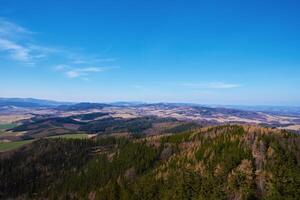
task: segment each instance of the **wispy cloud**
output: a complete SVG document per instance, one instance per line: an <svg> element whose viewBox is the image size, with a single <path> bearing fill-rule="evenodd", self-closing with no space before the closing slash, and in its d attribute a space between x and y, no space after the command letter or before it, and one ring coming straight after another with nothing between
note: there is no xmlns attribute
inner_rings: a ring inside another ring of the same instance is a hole
<svg viewBox="0 0 300 200"><path fill-rule="evenodd" d="M50 51L50 48L43 47L39 45L32 44L29 42L31 37L33 33L25 28L12 22L6 20L0 17L0 51L6 55L12 60L20 62L24 64L28 64L32 65L38 60L45 57Z"/></svg>
<svg viewBox="0 0 300 200"><path fill-rule="evenodd" d="M74 64L84 64L99 63L114 62L118 59L114 58L98 58L92 57L94 58L75 58L71 60L71 63Z"/></svg>
<svg viewBox="0 0 300 200"><path fill-rule="evenodd" d="M59 51L53 48L49 48L36 45L28 44L22 44L21 42L15 41L0 37L0 52L4 52L11 60L20 62L24 64L35 64L41 60L49 56L49 54Z"/></svg>
<svg viewBox="0 0 300 200"><path fill-rule="evenodd" d="M31 60L30 57L30 49L16 43L12 41L5 39L1 39L0 37L0 50L8 52L11 58L18 61L22 61L27 62Z"/></svg>
<svg viewBox="0 0 300 200"><path fill-rule="evenodd" d="M182 83L181 86L182 86L194 89L230 89L240 87L240 85L238 84L233 83L217 82L210 82L208 83Z"/></svg>
<svg viewBox="0 0 300 200"><path fill-rule="evenodd" d="M52 68L56 71L65 75L70 78L84 77L86 80L88 75L95 73L103 72L116 67L87 67L90 66L95 66L104 65L104 63L111 63L116 61L116 58L108 57L101 57L94 55L88 55L84 53L79 53L72 49L73 50L63 47L55 48L47 46L34 42L33 37L35 33L17 24L0 17L0 52L0 56L4 56L8 58L12 61L18 62L24 65L36 66L40 66L41 61L51 61L60 60L61 64L54 65Z"/></svg>
<svg viewBox="0 0 300 200"><path fill-rule="evenodd" d="M27 35L31 35L34 34L33 32L28 30L25 28L21 26L16 24L16 23L11 22L2 18L0 18L0 36L10 38L14 37L15 38L23 37Z"/></svg>
<svg viewBox="0 0 300 200"><path fill-rule="evenodd" d="M70 66L65 64L60 64L53 66L53 69L56 71L62 71L70 69Z"/></svg>
<svg viewBox="0 0 300 200"><path fill-rule="evenodd" d="M65 71L65 75L70 78L85 77L93 73L97 73L106 71L112 69L117 68L115 67L89 67L85 68L78 68Z"/></svg>

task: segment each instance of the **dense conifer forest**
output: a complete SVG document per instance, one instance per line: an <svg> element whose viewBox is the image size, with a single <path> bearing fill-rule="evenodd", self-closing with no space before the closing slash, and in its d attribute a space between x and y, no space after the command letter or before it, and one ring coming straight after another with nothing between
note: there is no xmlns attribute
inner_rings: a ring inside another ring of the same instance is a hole
<svg viewBox="0 0 300 200"><path fill-rule="evenodd" d="M178 133L181 129L186 131L172 135L147 136L139 137L135 135L124 137L98 137L90 139L41 139L18 150L1 154L0 165L0 199L6 199L104 199L147 199L151 200L170 199L201 199L205 200L226 199L257 199L280 200L285 199L296 200L300 199L300 136L276 129L263 128L258 126L225 125L209 127L188 129L184 127L177 129Z"/></svg>

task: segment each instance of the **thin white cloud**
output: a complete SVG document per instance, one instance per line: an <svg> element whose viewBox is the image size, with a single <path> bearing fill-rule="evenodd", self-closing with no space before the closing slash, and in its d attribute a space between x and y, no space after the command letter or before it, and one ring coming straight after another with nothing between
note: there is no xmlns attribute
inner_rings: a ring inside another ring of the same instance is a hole
<svg viewBox="0 0 300 200"><path fill-rule="evenodd" d="M41 60L47 61L51 60L51 62L56 60L60 60L63 64L59 64L52 66L53 70L64 74L70 78L75 78L80 77L83 79L88 80L88 76L94 73L99 73L117 67L86 67L89 66L98 66L108 62L115 62L117 58L112 58L108 57L104 58L94 55L87 55L83 53L78 53L73 49L71 50L67 48L54 48L43 45L36 43L31 42L32 40L33 32L15 23L9 21L0 17L0 56L4 56L8 58L13 61L20 63L24 65L33 66L37 66L42 63Z"/></svg>
<svg viewBox="0 0 300 200"><path fill-rule="evenodd" d="M114 58L100 58L96 57L84 58L79 58L77 57L81 57L77 55L77 56L72 55L71 57L70 55L71 61L71 63L74 64L79 64L77 65L84 64L94 64L101 63L114 62L118 59ZM77 58L73 58L74 57L75 57Z"/></svg>
<svg viewBox="0 0 300 200"><path fill-rule="evenodd" d="M36 61L42 58L46 57L46 55L50 50L45 47L28 43L30 41L30 37L33 33L25 28L12 22L6 20L0 17L0 50L3 54L7 56L12 60L20 62L27 64L34 65Z"/></svg>
<svg viewBox="0 0 300 200"><path fill-rule="evenodd" d="M114 62L118 59L116 58L98 58L94 60L97 62Z"/></svg>
<svg viewBox="0 0 300 200"><path fill-rule="evenodd" d="M194 89L230 89L240 87L240 85L238 84L233 83L217 82L210 82L208 83L185 83L181 84L182 86Z"/></svg>
<svg viewBox="0 0 300 200"><path fill-rule="evenodd" d="M23 61L26 62L30 61L31 57L30 56L30 49L16 43L12 41L5 39L1 39L0 37L0 50L8 52L8 53L12 59L19 61Z"/></svg>
<svg viewBox="0 0 300 200"><path fill-rule="evenodd" d="M18 43L18 42L3 38L0 37L0 52L3 52L8 55L10 59L28 64L34 64L40 60L47 57L50 53L56 51L53 49L39 46L35 45L29 45Z"/></svg>
<svg viewBox="0 0 300 200"><path fill-rule="evenodd" d="M85 77L93 73L97 73L106 71L117 67L88 67L86 68L80 68L69 70L65 72L65 75L70 78Z"/></svg>
<svg viewBox="0 0 300 200"><path fill-rule="evenodd" d="M65 64L58 64L60 65L56 65L52 68L56 71L62 71L66 70L70 68L70 66Z"/></svg>
<svg viewBox="0 0 300 200"><path fill-rule="evenodd" d="M28 47L29 48L33 51L38 52L42 54L58 53L62 53L63 50L56 48L43 46L34 44L29 44Z"/></svg>
<svg viewBox="0 0 300 200"><path fill-rule="evenodd" d="M17 38L24 37L24 36L33 34L34 33L21 26L9 21L2 18L0 18L0 35L1 37L12 38Z"/></svg>

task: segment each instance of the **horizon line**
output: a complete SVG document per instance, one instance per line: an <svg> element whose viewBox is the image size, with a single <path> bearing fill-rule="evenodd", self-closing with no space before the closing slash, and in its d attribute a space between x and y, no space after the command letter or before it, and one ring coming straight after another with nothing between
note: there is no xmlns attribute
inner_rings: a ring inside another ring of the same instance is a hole
<svg viewBox="0 0 300 200"><path fill-rule="evenodd" d="M151 101L131 100L125 100L105 101L99 101L85 100L81 101L67 100L61 100L49 98L29 97L1 97L0 95L0 100L3 99L29 99L46 101L50 101L60 103L75 103L73 104L82 103L102 103L106 104L123 103L127 103L148 104L186 104L202 106L217 107L224 107L228 106L243 107L300 107L300 103L299 105L293 104L295 105L281 104L283 105L275 104L233 104L211 103L203 103L187 102L189 101L184 102L180 102L162 101Z"/></svg>

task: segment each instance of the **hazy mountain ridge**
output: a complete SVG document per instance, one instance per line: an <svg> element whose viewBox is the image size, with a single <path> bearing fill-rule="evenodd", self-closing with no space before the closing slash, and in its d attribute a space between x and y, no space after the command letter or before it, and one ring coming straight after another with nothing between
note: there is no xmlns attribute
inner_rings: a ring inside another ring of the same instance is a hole
<svg viewBox="0 0 300 200"><path fill-rule="evenodd" d="M236 200L249 199L285 199L298 200L300 196L300 136L294 133L278 129L281 128L299 125L300 119L294 116L281 115L228 108L214 108L196 105L159 103L155 104L126 104L122 102L118 105L114 104L88 103L39 107L18 107L8 108L0 114L0 120L14 122L4 124L0 130L0 199L7 199L122 199L127 200L152 199L212 199Z"/></svg>
<svg viewBox="0 0 300 200"><path fill-rule="evenodd" d="M0 98L0 107L8 106L12 106L24 108L29 108L48 107L55 107L61 105L69 105L74 103L66 102L61 102L57 101L40 99L28 98Z"/></svg>
<svg viewBox="0 0 300 200"><path fill-rule="evenodd" d="M284 111L283 115L277 114L273 114L269 112L261 112L241 110L231 108L215 107L210 107L192 104L161 103L149 104L136 102L127 104L124 102L108 104L100 103L90 103L86 102L74 104L70 103L63 104L56 102L46 100L26 99L2 99L2 102L18 102L19 107L4 107L0 108L0 123L4 124L11 123L16 123L20 126L11 130L19 132L15 138L23 138L38 132L43 133L42 135L47 136L47 132L51 135L57 135L70 133L74 131L80 133L83 125L90 127L94 134L104 133L98 129L94 129L95 124L107 124L105 128L109 129L110 124L114 124L118 121L123 122L130 119L137 119L152 116L160 118L172 118L184 122L194 122L200 125L212 125L233 123L240 124L260 124L264 126L300 131L300 116L288 115ZM14 137L12 133L0 136L0 140L10 140ZM36 103L39 103L37 107L28 107L27 103L36 105ZM92 117L88 120L80 119L80 117L87 118ZM104 116L90 117L97 114ZM26 102L23 108L22 102ZM88 129L83 130L90 132ZM111 122L107 123L108 119Z"/></svg>

